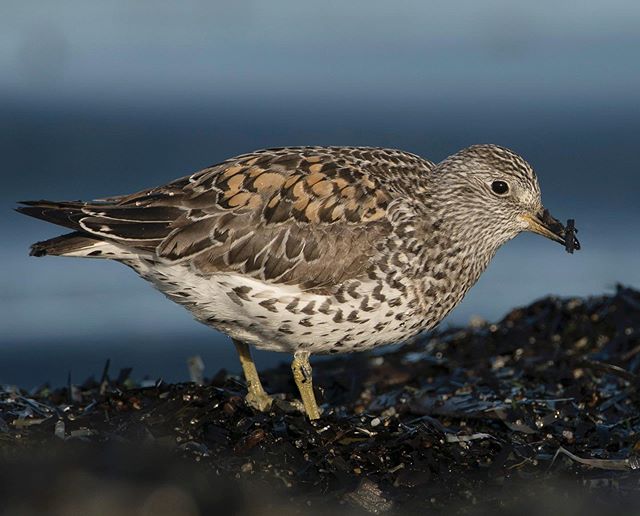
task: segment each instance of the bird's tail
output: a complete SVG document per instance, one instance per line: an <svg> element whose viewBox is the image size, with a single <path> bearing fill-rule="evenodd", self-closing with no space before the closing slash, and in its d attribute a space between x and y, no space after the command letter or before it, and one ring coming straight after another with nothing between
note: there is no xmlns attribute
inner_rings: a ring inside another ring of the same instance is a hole
<svg viewBox="0 0 640 516"><path fill-rule="evenodd" d="M113 244L95 237L83 232L72 232L40 242L35 243L31 246L30 255L38 257L50 255L57 256L92 257L99 258L114 258L117 254Z"/></svg>
<svg viewBox="0 0 640 516"><path fill-rule="evenodd" d="M30 255L39 257L48 255L63 256L101 257L105 246L110 246L107 242L84 231L76 231L33 244L30 250ZM82 216L81 208L82 202L55 202L42 200L40 201L22 201L23 206L16 208L18 212L62 226L77 230L81 229L77 220Z"/></svg>
<svg viewBox="0 0 640 516"><path fill-rule="evenodd" d="M72 229L81 229L79 219L83 217L82 209L83 203L79 201L72 201L56 202L44 200L38 201L19 201L23 206L16 207L16 211L20 213Z"/></svg>
<svg viewBox="0 0 640 516"><path fill-rule="evenodd" d="M106 224L105 219L99 217L94 213L82 211L93 206L79 201L66 201L60 202L41 200L39 201L21 201L22 206L15 208L18 212L71 229L75 231L44 241L32 244L30 254L34 256L64 256L102 258L109 258L124 261L135 257L131 250L116 240L112 240L106 236L86 230L80 221L85 221L89 224ZM113 210L118 207L107 205L95 204L95 210ZM109 222L114 222L110 217Z"/></svg>

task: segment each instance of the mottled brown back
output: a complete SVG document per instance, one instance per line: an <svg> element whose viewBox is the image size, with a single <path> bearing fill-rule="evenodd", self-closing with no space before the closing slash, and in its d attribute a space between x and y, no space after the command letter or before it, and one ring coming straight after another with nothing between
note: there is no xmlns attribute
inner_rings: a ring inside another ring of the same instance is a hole
<svg viewBox="0 0 640 516"><path fill-rule="evenodd" d="M308 289L317 289L363 275L376 252L374 245L390 233L391 227L386 215L388 205L394 197L405 195L420 176L433 168L433 164L415 155L396 150L347 147L292 147L260 151L236 157L160 187L125 196L111 198L101 203L50 203L45 207L33 203L31 208L52 211L68 226L154 254L160 259L175 262L191 259L194 269L205 275L216 272L236 272L264 280L288 284L299 284Z"/></svg>

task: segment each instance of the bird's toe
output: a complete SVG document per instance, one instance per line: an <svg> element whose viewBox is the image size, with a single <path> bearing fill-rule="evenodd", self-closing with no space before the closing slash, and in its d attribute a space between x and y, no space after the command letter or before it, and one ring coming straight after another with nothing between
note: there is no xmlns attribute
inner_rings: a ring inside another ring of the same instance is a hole
<svg viewBox="0 0 640 516"><path fill-rule="evenodd" d="M264 412L268 411L273 406L274 398L270 396L265 393L258 394L254 393L248 393L245 399L248 405L253 408L259 411Z"/></svg>

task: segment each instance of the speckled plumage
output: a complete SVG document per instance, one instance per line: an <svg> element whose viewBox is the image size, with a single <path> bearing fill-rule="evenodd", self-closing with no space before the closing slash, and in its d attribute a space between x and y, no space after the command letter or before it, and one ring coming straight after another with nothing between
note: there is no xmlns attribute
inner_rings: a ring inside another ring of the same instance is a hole
<svg viewBox="0 0 640 516"><path fill-rule="evenodd" d="M480 277L500 245L527 229L564 243L564 227L543 210L537 179L531 167L513 151L494 145L475 145L457 153L438 164L399 150L357 147L295 147L265 150L238 156L162 186L133 194L92 202L27 201L18 211L74 229L73 233L33 245L31 253L115 259L131 267L170 298L186 307L199 321L223 331L235 339L250 385L250 395L259 408L269 406L245 345L294 353L305 358L293 368L310 418L319 416L307 384L308 354L358 351L400 341L438 324Z"/></svg>
<svg viewBox="0 0 640 516"><path fill-rule="evenodd" d="M302 348L313 353L354 351L399 341L434 326L456 305L481 274L500 245L526 228L512 216L508 202L490 193L487 181L506 176L522 194L518 204L537 212L541 209L539 188L531 167L515 153L495 145L472 146L436 165L413 154L396 150L349 147L298 147L264 150L239 156L157 188L94 203L33 201L21 211L77 230L70 238L80 243L59 253L45 243L34 247L47 253L113 258L130 266L173 300L185 306L200 321L259 348L293 352Z"/></svg>

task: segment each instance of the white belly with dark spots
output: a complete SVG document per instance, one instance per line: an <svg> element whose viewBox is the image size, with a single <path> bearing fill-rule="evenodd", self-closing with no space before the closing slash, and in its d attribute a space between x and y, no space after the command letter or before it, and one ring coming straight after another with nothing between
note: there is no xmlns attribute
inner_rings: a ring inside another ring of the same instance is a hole
<svg viewBox="0 0 640 516"><path fill-rule="evenodd" d="M372 295L377 282L361 283L356 291L337 297L304 292L295 286L271 284L236 274L215 274L205 278L195 273L186 265L149 264L141 262L132 265L140 274L173 300L185 306L196 319L221 331L234 338L266 350L292 352L303 349L313 353L349 352L369 349L376 346L402 341L420 330L422 321L416 310L408 308L397 292L390 289L377 292L377 296Z"/></svg>

